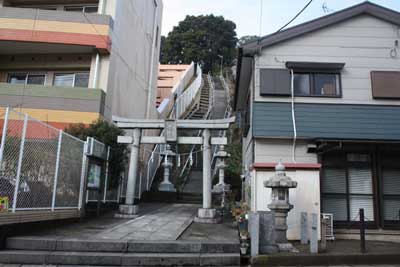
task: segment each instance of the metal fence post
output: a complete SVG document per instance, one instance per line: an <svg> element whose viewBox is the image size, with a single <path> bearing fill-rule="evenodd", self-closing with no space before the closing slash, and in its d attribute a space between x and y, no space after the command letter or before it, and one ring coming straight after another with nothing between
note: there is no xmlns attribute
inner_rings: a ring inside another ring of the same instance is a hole
<svg viewBox="0 0 400 267"><path fill-rule="evenodd" d="M20 180L22 164L24 148L25 143L26 133L28 120L28 116L29 115L25 114L23 128L22 132L20 148L19 155L17 170L17 171L14 194L13 199L13 203L12 212L14 212L15 213L17 205L18 195Z"/></svg>
<svg viewBox="0 0 400 267"><path fill-rule="evenodd" d="M86 174L87 157L86 155L88 147L88 143L87 140L84 144L84 147L82 156L82 160L81 177L80 187L79 194L79 198L78 209L79 211L82 207L83 195L85 178Z"/></svg>
<svg viewBox="0 0 400 267"><path fill-rule="evenodd" d="M106 203L107 190L108 186L109 164L110 150L110 146L108 146L107 155L106 167L105 174L105 179L104 190L103 203Z"/></svg>
<svg viewBox="0 0 400 267"><path fill-rule="evenodd" d="M360 230L360 239L361 253L366 253L366 249L365 234L365 221L364 210L362 207L360 210L359 208L359 212Z"/></svg>
<svg viewBox="0 0 400 267"><path fill-rule="evenodd" d="M5 112L3 128L1 141L0 146L0 172L2 169L3 154L4 152L6 139L8 123L9 111L10 110L9 107L7 107Z"/></svg>
<svg viewBox="0 0 400 267"><path fill-rule="evenodd" d="M59 171L59 167L61 151L62 137L63 133L60 129L59 134L57 152L56 165L55 169L54 182L53 188L52 205L51 210L54 211L55 207L57 188Z"/></svg>

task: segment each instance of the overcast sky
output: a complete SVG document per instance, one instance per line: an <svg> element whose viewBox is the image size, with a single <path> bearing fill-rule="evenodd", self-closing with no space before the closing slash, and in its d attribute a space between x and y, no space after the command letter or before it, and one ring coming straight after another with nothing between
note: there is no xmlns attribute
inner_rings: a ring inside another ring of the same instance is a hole
<svg viewBox="0 0 400 267"><path fill-rule="evenodd" d="M237 33L238 37L246 35L259 35L260 31L260 19L261 1L262 1L262 27L261 32L263 36L277 30L295 16L309 0L168 0L163 0L164 6L162 32L163 35L167 35L186 15L195 15L208 14L221 15L228 19L233 21L237 26ZM291 26L318 17L323 16L325 13L322 7L325 3L330 12L338 11L342 9L365 1L363 0L314 0L311 4L294 22ZM400 12L400 0L371 0L373 2L395 10Z"/></svg>

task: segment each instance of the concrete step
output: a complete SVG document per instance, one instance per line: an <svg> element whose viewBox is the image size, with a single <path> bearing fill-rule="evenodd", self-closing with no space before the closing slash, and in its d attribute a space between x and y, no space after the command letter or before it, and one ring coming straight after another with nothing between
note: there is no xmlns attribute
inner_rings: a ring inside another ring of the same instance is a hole
<svg viewBox="0 0 400 267"><path fill-rule="evenodd" d="M77 252L28 251L20 250L5 250L0 252L0 262L6 264L24 264L47 265L80 265L103 266L240 266L240 253L178 253L174 254L168 253L121 253Z"/></svg>
<svg viewBox="0 0 400 267"><path fill-rule="evenodd" d="M20 237L7 238L6 248L10 250L31 251L49 251L72 252L95 252L118 253L123 253L127 252L132 253L234 253L239 252L239 244L234 242L210 242L182 241L178 240L174 241L134 241L100 240L57 239L53 238Z"/></svg>

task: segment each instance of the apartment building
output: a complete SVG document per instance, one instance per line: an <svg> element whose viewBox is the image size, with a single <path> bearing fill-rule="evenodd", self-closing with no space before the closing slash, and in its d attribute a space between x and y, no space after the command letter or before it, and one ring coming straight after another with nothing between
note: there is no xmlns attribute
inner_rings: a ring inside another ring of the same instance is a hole
<svg viewBox="0 0 400 267"><path fill-rule="evenodd" d="M245 131L243 141L243 156L248 185L247 199L252 210L266 210L270 199L270 192L262 183L273 175L275 166L280 159L287 166L287 174L298 182L298 188L291 190L290 202L295 206L289 214L288 224L289 228L288 237L292 239L300 239L300 212L333 214L336 235L355 234L351 229L358 227L359 209L364 209L369 235L386 234L382 237L388 240L399 233L384 230L400 228L400 169L398 163L400 159L400 51L399 47L400 33L400 13L368 2L360 4L267 36L241 47L238 64L235 108L242 116L242 126Z"/></svg>
<svg viewBox="0 0 400 267"><path fill-rule="evenodd" d="M157 82L162 11L164 7L161 0L0 0L0 107L11 106L60 128L65 128L68 124L79 123L88 124L99 118L111 119L112 115L134 118L154 118L158 116L156 108Z"/></svg>

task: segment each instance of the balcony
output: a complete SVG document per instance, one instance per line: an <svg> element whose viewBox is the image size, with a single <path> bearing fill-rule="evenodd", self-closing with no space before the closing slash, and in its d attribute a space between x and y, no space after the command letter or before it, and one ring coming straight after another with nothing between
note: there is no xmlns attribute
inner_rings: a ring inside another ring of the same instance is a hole
<svg viewBox="0 0 400 267"><path fill-rule="evenodd" d="M50 45L71 45L92 50L94 49L104 54L109 54L111 50L111 42L110 33L112 30L113 21L111 16L92 13L72 12L68 12L56 10L46 10L26 8L2 7L0 10L0 41L10 43L10 42L35 43Z"/></svg>
<svg viewBox="0 0 400 267"><path fill-rule="evenodd" d="M80 123L89 124L95 120L104 116L105 111L105 94L103 90L99 89L71 87L60 87L52 86L32 85L16 84L0 83L0 109L8 106L18 108L36 118L50 123L59 128L63 128L69 124Z"/></svg>

